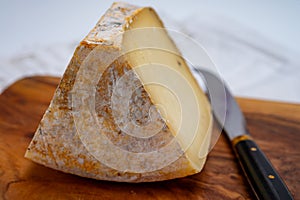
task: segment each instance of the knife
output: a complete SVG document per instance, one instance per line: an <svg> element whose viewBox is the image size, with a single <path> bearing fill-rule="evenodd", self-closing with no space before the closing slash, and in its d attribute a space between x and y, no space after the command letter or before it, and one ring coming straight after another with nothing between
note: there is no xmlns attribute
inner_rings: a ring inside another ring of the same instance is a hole
<svg viewBox="0 0 300 200"><path fill-rule="evenodd" d="M193 71L198 72L204 79L208 95L211 103L214 116L221 126L224 122L223 130L227 135L230 140L235 153L250 185L257 198L258 199L275 200L279 199L286 200L293 199L291 194L286 185L265 155L250 135L246 127L245 119L237 103L222 79L213 73L202 69L193 67ZM220 98L223 94L225 98Z"/></svg>

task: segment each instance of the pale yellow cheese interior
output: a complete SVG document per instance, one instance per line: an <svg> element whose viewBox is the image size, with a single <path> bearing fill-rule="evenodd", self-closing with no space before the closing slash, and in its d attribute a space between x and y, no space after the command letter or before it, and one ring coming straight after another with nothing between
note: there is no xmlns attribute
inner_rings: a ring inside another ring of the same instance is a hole
<svg viewBox="0 0 300 200"><path fill-rule="evenodd" d="M123 37L123 44L122 48L134 70L139 77L150 97L152 101L157 107L165 120L169 128L181 146L184 151L186 151L186 156L197 170L201 169L205 161L198 156L207 154L211 130L211 121L210 108L206 98L194 78L184 60L181 56L177 48L164 29L162 29L163 26L156 14L152 9L143 9L143 11L138 13L131 21Z"/></svg>

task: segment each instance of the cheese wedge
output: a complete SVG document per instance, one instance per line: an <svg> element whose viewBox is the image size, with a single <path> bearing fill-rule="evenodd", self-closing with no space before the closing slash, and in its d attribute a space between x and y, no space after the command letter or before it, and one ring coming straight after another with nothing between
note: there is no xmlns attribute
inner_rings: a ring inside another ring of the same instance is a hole
<svg viewBox="0 0 300 200"><path fill-rule="evenodd" d="M204 165L209 147L212 123L212 118L208 101L192 75L185 61L169 36L158 16L153 9L148 7L142 8L124 3L114 3L97 24L77 48L64 74L51 102L49 107L45 113L27 150L25 156L35 162L51 168L89 178L122 182L148 182L165 180L187 176L200 172Z"/></svg>

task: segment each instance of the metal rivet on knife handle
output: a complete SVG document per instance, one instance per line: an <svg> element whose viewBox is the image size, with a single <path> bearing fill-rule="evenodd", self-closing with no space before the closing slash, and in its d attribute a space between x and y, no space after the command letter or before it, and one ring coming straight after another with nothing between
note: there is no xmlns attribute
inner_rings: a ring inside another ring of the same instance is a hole
<svg viewBox="0 0 300 200"><path fill-rule="evenodd" d="M269 177L267 178L271 179L275 179L275 176L271 174L267 176Z"/></svg>
<svg viewBox="0 0 300 200"><path fill-rule="evenodd" d="M253 147L251 147L250 150L253 151L257 151L257 148Z"/></svg>

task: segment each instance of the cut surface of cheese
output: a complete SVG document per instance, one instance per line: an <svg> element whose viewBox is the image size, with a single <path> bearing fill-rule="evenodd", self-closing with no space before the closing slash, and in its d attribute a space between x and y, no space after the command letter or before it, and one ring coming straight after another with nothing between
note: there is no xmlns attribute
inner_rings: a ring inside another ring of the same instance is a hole
<svg viewBox="0 0 300 200"><path fill-rule="evenodd" d="M89 178L122 182L146 182L159 181L188 176L200 172L204 165L209 148L212 124L212 118L208 101L192 75L184 59L165 29L161 21L153 9L148 7L142 8L124 3L114 3L97 24L77 48L65 72L50 104L42 119L32 140L26 152L25 156L33 161L51 168Z"/></svg>

